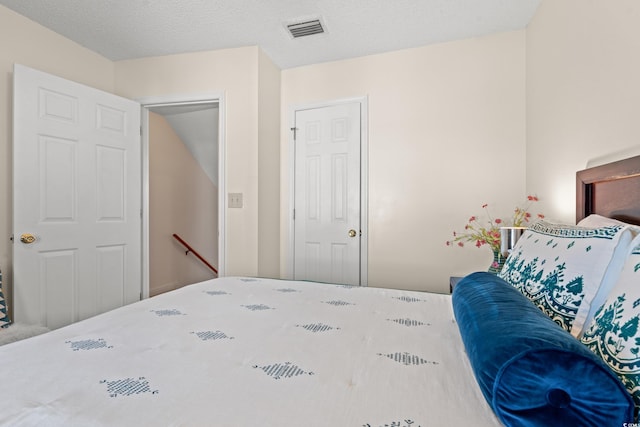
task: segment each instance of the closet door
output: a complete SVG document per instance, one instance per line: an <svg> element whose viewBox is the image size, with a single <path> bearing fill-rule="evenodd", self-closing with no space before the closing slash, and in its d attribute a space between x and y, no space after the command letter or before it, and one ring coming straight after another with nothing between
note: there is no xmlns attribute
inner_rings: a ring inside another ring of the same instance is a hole
<svg viewBox="0 0 640 427"><path fill-rule="evenodd" d="M361 215L361 199L360 166L361 142L360 103L355 102L297 111L295 117L295 168L294 279L354 285L360 285Z"/></svg>

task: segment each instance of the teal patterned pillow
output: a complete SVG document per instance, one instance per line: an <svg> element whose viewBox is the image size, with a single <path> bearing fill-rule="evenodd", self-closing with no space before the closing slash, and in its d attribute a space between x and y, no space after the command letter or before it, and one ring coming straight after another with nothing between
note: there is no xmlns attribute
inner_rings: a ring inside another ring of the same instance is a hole
<svg viewBox="0 0 640 427"><path fill-rule="evenodd" d="M596 312L594 320L587 327L581 339L582 343L602 358L619 377L632 396L636 407L636 420L640 406L640 330L639 326L640 312L640 236L633 241L631 252L628 257L618 280L605 302Z"/></svg>
<svg viewBox="0 0 640 427"><path fill-rule="evenodd" d="M0 271L0 328L3 328L9 326L11 322L7 312L7 308L6 301L2 289L2 274Z"/></svg>
<svg viewBox="0 0 640 427"><path fill-rule="evenodd" d="M539 221L531 226L520 239L505 264L499 276L518 289L546 314L567 331L578 337L581 333L588 315L591 303L604 279L615 280L618 275L607 275L607 270L613 259L622 260L616 252L627 251L631 233L628 226L620 225L592 228L555 224L544 221ZM621 240L627 244L620 244Z"/></svg>

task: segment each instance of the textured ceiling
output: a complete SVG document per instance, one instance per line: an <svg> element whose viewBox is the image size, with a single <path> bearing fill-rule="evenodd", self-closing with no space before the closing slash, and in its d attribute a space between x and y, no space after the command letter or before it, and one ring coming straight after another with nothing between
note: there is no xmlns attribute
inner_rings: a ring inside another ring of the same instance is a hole
<svg viewBox="0 0 640 427"><path fill-rule="evenodd" d="M114 61L161 55L257 45L282 69L322 62L330 61L525 28L542 0L0 0L1 4ZM284 25L301 20L320 17L325 22L327 33L293 40Z"/></svg>

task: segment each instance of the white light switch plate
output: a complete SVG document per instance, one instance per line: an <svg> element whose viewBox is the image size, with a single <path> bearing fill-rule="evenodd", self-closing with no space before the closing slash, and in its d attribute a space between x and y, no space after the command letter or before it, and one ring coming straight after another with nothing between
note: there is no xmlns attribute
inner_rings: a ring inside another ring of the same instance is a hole
<svg viewBox="0 0 640 427"><path fill-rule="evenodd" d="M242 208L243 206L243 193L228 193L228 207L231 208Z"/></svg>

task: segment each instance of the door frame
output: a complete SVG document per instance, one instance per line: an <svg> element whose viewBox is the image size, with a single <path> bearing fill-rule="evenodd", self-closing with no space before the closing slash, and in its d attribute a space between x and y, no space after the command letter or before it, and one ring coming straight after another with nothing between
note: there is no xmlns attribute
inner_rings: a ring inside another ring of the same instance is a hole
<svg viewBox="0 0 640 427"><path fill-rule="evenodd" d="M293 105L289 107L289 121L290 125L288 153L288 171L289 175L288 184L287 217L287 225L286 272L287 278L294 279L295 234L293 213L295 205L295 144L293 128L295 127L295 116L298 111L328 107L353 103L358 103L360 107L360 130L361 134L360 157L360 223L361 227L360 244L360 286L368 286L368 131L368 95L359 97L345 98L317 102Z"/></svg>
<svg viewBox="0 0 640 427"><path fill-rule="evenodd" d="M218 128L218 267L218 277L225 277L226 265L226 137L226 101L224 92L210 92L201 94L174 95L143 97L135 100L141 105L142 175L142 299L149 298L150 271L149 252L149 123L149 108L170 104L177 105L188 105L208 103L218 103L219 107Z"/></svg>

